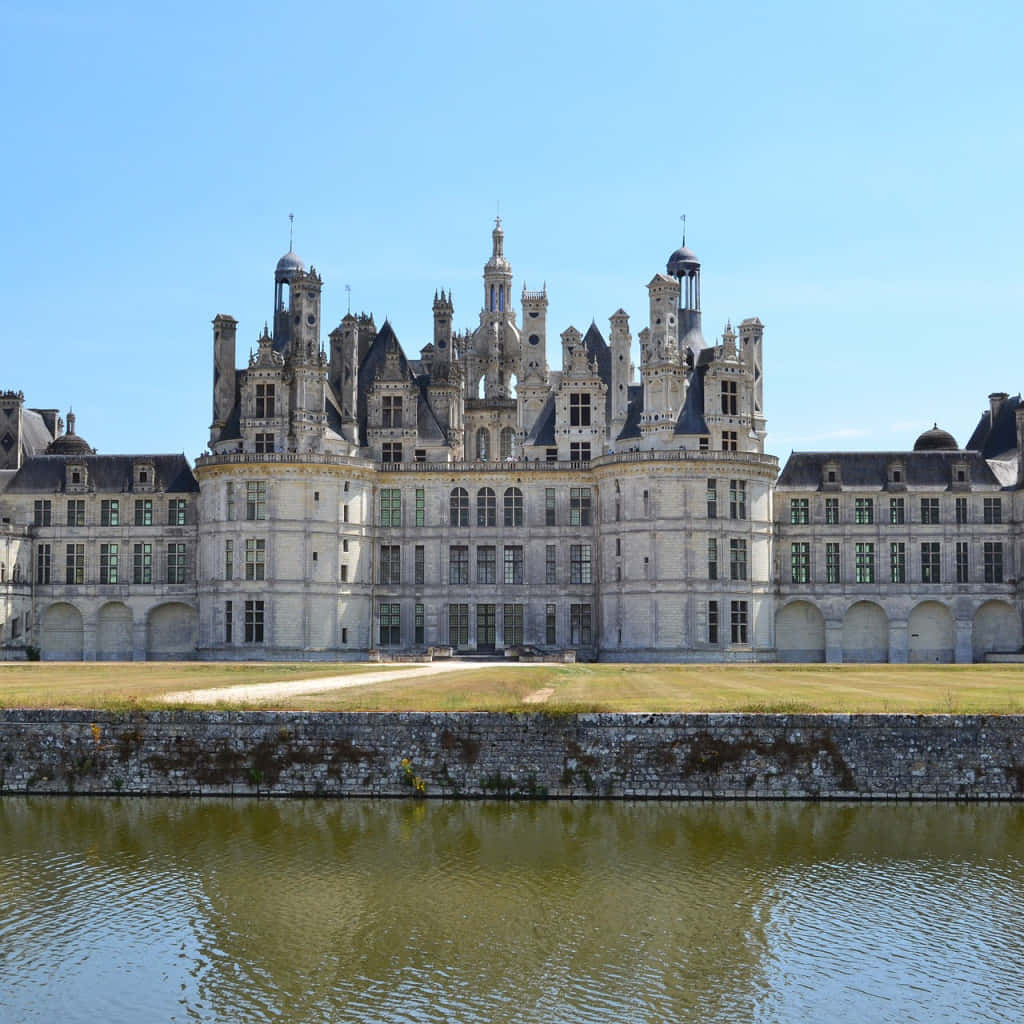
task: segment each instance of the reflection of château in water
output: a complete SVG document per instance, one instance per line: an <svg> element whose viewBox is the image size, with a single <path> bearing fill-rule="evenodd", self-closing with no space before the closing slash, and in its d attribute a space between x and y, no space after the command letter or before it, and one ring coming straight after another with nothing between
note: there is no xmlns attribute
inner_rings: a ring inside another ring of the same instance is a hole
<svg viewBox="0 0 1024 1024"><path fill-rule="evenodd" d="M561 370L548 367L547 289L520 291L517 315L501 220L494 226L477 327L457 332L451 292L434 294L432 339L412 357L388 323L348 312L321 348L321 277L290 250L275 267L273 320L258 337L243 370L236 367L236 320L220 314L213 321L213 415L208 452L191 468L181 455L98 455L54 410L26 408L20 391L3 393L0 417L0 643L40 645L46 658L355 658L373 649L419 653L436 646L487 652L526 646L610 660L970 661L1021 647L1021 598L1018 593L1024 403L996 393L964 449L938 427L924 432L909 452L793 454L782 471L765 449L763 326L750 317L709 346L701 333L701 263L685 243L649 281L649 324L638 332L639 373L635 372L630 317L620 308L610 315L607 341L598 324L561 331Z"/></svg>
<svg viewBox="0 0 1024 1024"><path fill-rule="evenodd" d="M1005 983L1002 999L1019 1001L1021 984L1013 951L1018 948L1020 806L562 802L531 804L426 801L6 800L0 805L6 867L0 903L11 929L6 963L15 992L31 987L33 1001L53 991L31 972L89 970L138 952L145 936L165 955L142 961L158 973L180 964L185 983L171 991L201 1019L349 1020L446 1019L489 1021L822 1019L754 1013L769 991L796 978L808 980L798 950L780 953L795 911L801 928L820 920L822 949L870 961L872 951L837 934L838 902L860 900L877 916L861 923L869 941L895 946L900 934L921 946L911 960L948 963L952 912L932 919L909 904L903 888L913 875L923 888L968 890L975 916L992 918L999 950L976 959L987 983ZM134 1008L137 1019L167 1019L144 1002ZM36 945L44 954L26 966L23 945ZM155 980L143 999L159 999L161 985ZM993 888L977 894L984 869ZM168 955L157 936L176 938ZM850 888L828 885L838 874Z"/></svg>

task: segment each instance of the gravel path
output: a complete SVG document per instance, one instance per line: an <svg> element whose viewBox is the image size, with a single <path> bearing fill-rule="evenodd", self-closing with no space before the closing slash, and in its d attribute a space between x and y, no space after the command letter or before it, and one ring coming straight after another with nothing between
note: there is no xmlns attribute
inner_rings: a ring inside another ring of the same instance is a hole
<svg viewBox="0 0 1024 1024"><path fill-rule="evenodd" d="M407 668L365 672L302 680L256 684L241 684L225 687L175 692L164 695L161 700L170 703L183 702L201 704L214 704L220 702L255 702L268 701L291 696L317 694L347 688L397 680L422 677L469 669L536 667L518 662L467 662L454 660L411 665Z"/></svg>

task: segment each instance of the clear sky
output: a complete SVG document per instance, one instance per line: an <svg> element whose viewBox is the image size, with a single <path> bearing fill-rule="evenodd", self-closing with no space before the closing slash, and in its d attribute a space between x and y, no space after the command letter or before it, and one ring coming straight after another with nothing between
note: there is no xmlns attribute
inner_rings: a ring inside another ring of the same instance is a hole
<svg viewBox="0 0 1024 1024"><path fill-rule="evenodd" d="M702 260L705 338L714 342L726 322L758 315L764 323L768 449L784 458L791 449L905 449L935 420L964 444L993 390L1017 393L1024 385L1018 318L1024 302L1023 10L1019 2L595 3L188 3L174 5L0 0L0 84L6 102L1 182L6 206L0 264L2 387L22 389L29 406L75 408L80 433L101 452L203 451L211 415L212 317L222 311L239 319L239 362L271 315L274 264L288 247L288 212L295 213L295 250L324 276L324 332L344 316L348 284L354 310L389 318L410 357L431 339L434 288L452 288L458 329L476 325L497 201L517 290L548 283L550 364L560 365L559 332L596 321L607 337L609 314L623 306L635 337L648 320L646 284L680 241L680 214L687 213L687 242Z"/></svg>

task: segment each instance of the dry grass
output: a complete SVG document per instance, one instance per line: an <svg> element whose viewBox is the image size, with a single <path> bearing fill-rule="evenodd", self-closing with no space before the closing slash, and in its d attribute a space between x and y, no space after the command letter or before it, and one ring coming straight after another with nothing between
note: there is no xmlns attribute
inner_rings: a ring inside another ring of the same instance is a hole
<svg viewBox="0 0 1024 1024"><path fill-rule="evenodd" d="M192 690L246 684L291 681L381 670L390 666L297 662L265 663L153 662L123 663L0 663L0 708L92 708L96 709L167 708L160 700L161 695L185 689Z"/></svg>
<svg viewBox="0 0 1024 1024"><path fill-rule="evenodd" d="M670 711L977 713L999 714L1024 713L1024 666L994 665L944 666L841 665L757 666L599 665L508 667L498 664L421 678L398 679L313 695L277 698L272 701L220 703L218 707L374 711L411 710L547 711L553 713L602 710L648 712ZM411 666L290 663L189 663L73 664L0 664L0 707L167 708L158 698L169 692L244 684L297 680ZM554 691L542 704L523 703L525 697L544 689Z"/></svg>

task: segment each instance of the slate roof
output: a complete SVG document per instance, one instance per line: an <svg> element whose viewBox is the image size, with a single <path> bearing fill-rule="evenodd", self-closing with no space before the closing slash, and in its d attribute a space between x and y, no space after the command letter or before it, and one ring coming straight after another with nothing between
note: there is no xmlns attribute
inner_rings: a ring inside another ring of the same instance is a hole
<svg viewBox="0 0 1024 1024"><path fill-rule="evenodd" d="M555 400L555 390L553 389L547 398L538 415L532 428L525 440L525 445L536 445L554 447L556 443L554 434L556 415Z"/></svg>
<svg viewBox="0 0 1024 1024"><path fill-rule="evenodd" d="M1016 411L1022 401L1021 395L1004 400L993 424L989 410L983 413L980 420L965 447L973 451L980 451L985 458L995 458L1017 447L1016 427Z"/></svg>
<svg viewBox="0 0 1024 1024"><path fill-rule="evenodd" d="M905 485L941 489L949 488L953 480L953 464L967 464L971 483L999 487L1000 483L981 454L969 451L923 451L919 452L795 452L790 455L778 479L778 486L817 490L822 489L825 463L838 465L840 482L845 489L883 490L887 487L889 467L896 460L903 464Z"/></svg>
<svg viewBox="0 0 1024 1024"><path fill-rule="evenodd" d="M710 433L704 417L704 380L706 372L706 365L702 365L689 374L689 385L686 397L674 430L674 435L705 435Z"/></svg>
<svg viewBox="0 0 1024 1024"><path fill-rule="evenodd" d="M35 456L28 458L6 488L6 493L63 493L66 480L66 467L70 464L82 464L86 467L90 491L123 493L133 490L133 466L141 461L153 464L156 473L155 490L163 492L198 492L199 486L184 454L170 454L150 455L137 455Z"/></svg>
<svg viewBox="0 0 1024 1024"><path fill-rule="evenodd" d="M628 394L627 417L621 432L615 440L625 440L641 437L640 423L641 415L644 409L643 385L628 385Z"/></svg>
<svg viewBox="0 0 1024 1024"><path fill-rule="evenodd" d="M583 338L583 343L589 358L597 364L599 378L607 385L606 398L606 423L611 417L612 388L611 369L612 359L610 349L596 324L593 320Z"/></svg>
<svg viewBox="0 0 1024 1024"><path fill-rule="evenodd" d="M43 417L38 411L31 409L24 409L22 423L22 452L27 456L42 454L53 440L53 436L47 427Z"/></svg>

